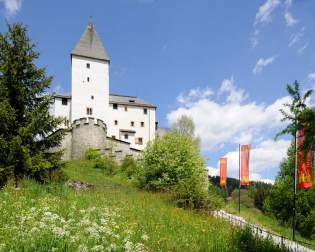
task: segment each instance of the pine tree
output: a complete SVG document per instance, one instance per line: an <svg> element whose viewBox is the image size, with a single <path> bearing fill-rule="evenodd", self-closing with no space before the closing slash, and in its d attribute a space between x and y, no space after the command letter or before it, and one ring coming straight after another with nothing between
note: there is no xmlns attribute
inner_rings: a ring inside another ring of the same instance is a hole
<svg viewBox="0 0 315 252"><path fill-rule="evenodd" d="M59 168L61 164L60 159L62 153L48 151L55 147L59 146L65 132L58 128L63 119L53 117L48 113L54 98L46 93L52 81L52 77L47 77L45 73L46 68L40 68L35 65L35 60L39 58L39 53L35 50L35 46L27 35L27 29L21 24L17 23L12 25L8 24L8 31L4 33L0 34L0 175L2 184L10 176L14 177L15 181L25 176L33 177L40 180L44 180L50 172Z"/></svg>

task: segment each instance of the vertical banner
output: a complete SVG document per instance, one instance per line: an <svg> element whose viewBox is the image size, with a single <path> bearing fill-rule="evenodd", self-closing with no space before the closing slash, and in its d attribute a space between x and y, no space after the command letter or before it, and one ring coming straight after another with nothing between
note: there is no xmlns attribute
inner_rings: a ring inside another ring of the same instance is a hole
<svg viewBox="0 0 315 252"><path fill-rule="evenodd" d="M221 187L225 187L226 185L226 178L227 162L227 158L220 158L220 185Z"/></svg>
<svg viewBox="0 0 315 252"><path fill-rule="evenodd" d="M309 188L313 186L313 161L312 152L310 149L307 153L305 157L300 149L303 143L304 139L304 129L298 130L298 134L297 147L298 145L297 151L297 155L298 163L297 161L298 173L298 188L301 189L305 189Z"/></svg>
<svg viewBox="0 0 315 252"><path fill-rule="evenodd" d="M241 186L248 186L249 184L249 168L250 150L250 144L246 145L242 145L241 148Z"/></svg>

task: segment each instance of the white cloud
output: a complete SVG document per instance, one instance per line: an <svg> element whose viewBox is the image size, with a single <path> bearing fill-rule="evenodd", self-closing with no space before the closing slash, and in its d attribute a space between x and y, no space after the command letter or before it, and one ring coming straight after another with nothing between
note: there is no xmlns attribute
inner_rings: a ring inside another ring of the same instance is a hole
<svg viewBox="0 0 315 252"><path fill-rule="evenodd" d="M276 57L277 56L272 56L274 57L265 58L267 59L262 58L258 59L258 60L253 70L253 73L256 74L261 73L263 69L264 68L269 65L273 63Z"/></svg>
<svg viewBox="0 0 315 252"><path fill-rule="evenodd" d="M229 79L224 79L219 90L219 95L226 93L228 94L226 101L229 103L240 103L246 99L248 95L245 92L245 90L239 89L237 89L234 85L234 78L233 76Z"/></svg>
<svg viewBox="0 0 315 252"><path fill-rule="evenodd" d="M272 21L272 17L271 16L273 11L279 6L280 2L279 0L267 0L264 4L260 6L258 12L256 13L255 20L254 24L256 25L260 23L268 23Z"/></svg>
<svg viewBox="0 0 315 252"><path fill-rule="evenodd" d="M284 15L287 26L292 26L294 25L299 21L293 17L291 13L292 12L286 11L285 10L285 15Z"/></svg>
<svg viewBox="0 0 315 252"><path fill-rule="evenodd" d="M269 139L260 143L255 147L251 149L250 156L250 180L266 180L262 177L261 173L270 171L274 169L278 169L280 163L286 156L287 150L290 145L290 140L282 140L276 141ZM238 150L236 151L229 152L224 156L228 158L227 172L227 176L230 177L238 178L239 174L239 154Z"/></svg>
<svg viewBox="0 0 315 252"><path fill-rule="evenodd" d="M311 73L309 73L308 76L309 79L314 80L315 80L315 72Z"/></svg>
<svg viewBox="0 0 315 252"><path fill-rule="evenodd" d="M308 42L306 43L301 47L297 50L298 54L302 55L307 48L309 44Z"/></svg>
<svg viewBox="0 0 315 252"><path fill-rule="evenodd" d="M282 140L275 142L271 139L279 129L285 126L281 120L282 116L278 109L283 108L283 103L290 103L290 97L287 96L279 98L270 104L258 104L255 102L244 102L248 96L245 90L237 88L234 84L234 78L224 79L220 87L216 93L211 90L211 95L199 95L202 89L198 88L191 90L187 94L183 93L178 97L179 107L167 114L167 118L170 125L177 121L182 115L190 116L194 121L196 129L196 134L201 138L201 148L203 152L223 150L227 147L235 146L235 151L225 152L228 159L228 176L238 178L238 151L236 146L240 143L242 144L251 143L253 148L251 153L251 179L269 182L274 182L263 177L262 172L274 171L278 169L280 161L285 157L290 141ZM218 163L216 167L208 167L209 174L213 176L218 175ZM189 97L194 97L193 101ZM185 103L188 99L189 103Z"/></svg>
<svg viewBox="0 0 315 252"><path fill-rule="evenodd" d="M5 9L7 17L8 16L12 16L14 15L21 9L23 0L0 0L0 3L2 3Z"/></svg>
<svg viewBox="0 0 315 252"><path fill-rule="evenodd" d="M208 87L201 89L200 88L192 89L187 93L189 94L180 94L177 98L178 102L187 107L191 106L196 100L203 99L207 98L213 95L215 93Z"/></svg>
<svg viewBox="0 0 315 252"><path fill-rule="evenodd" d="M287 26L290 26L288 27L295 25L298 21L297 19L293 17L292 12L291 14L290 9L292 5L293 1L291 0L286 0L285 3L285 11L284 16Z"/></svg>
<svg viewBox="0 0 315 252"><path fill-rule="evenodd" d="M282 140L276 141L269 139L262 142L255 147L251 149L250 156L250 161L249 165L250 173L250 181L262 181L266 183L274 183L274 180L265 178L260 174L263 172L267 173L273 170L277 170L281 161L286 157L287 150L290 145L290 141L286 140ZM238 149L227 153L223 156L227 158L227 176L234 178L239 178L239 154ZM214 176L219 176L219 160L217 164L218 169L210 166L207 167L209 175Z"/></svg>
<svg viewBox="0 0 315 252"><path fill-rule="evenodd" d="M202 150L214 150L222 148L226 144L233 144L244 141L249 142L254 140L259 141L259 137L262 132L266 133L278 128L283 125L279 111L283 104L290 101L288 96L280 98L273 103L267 106L263 104L256 104L255 102L241 103L248 96L244 90L237 89L229 79L224 79L218 93L218 97L222 100L222 96L226 95L225 100L221 102L216 101L213 96L194 100L189 103L183 104L182 101L186 101L183 93L179 99L180 104L179 108L168 113L167 118L170 125L177 121L180 116L187 115L192 118L196 126L196 134L201 137ZM187 93L188 100L190 92Z"/></svg>
<svg viewBox="0 0 315 252"><path fill-rule="evenodd" d="M299 32L292 34L289 39L289 42L288 46L291 47L300 41L303 36L304 36L305 32L305 28L302 28Z"/></svg>

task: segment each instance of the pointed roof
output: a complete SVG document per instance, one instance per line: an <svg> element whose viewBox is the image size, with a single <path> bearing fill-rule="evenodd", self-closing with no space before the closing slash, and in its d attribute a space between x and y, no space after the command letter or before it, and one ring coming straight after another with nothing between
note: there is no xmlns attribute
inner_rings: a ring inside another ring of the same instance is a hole
<svg viewBox="0 0 315 252"><path fill-rule="evenodd" d="M110 61L109 57L103 45L99 36L96 31L92 22L90 21L80 39L72 51L71 54L72 55L82 56L101 60Z"/></svg>

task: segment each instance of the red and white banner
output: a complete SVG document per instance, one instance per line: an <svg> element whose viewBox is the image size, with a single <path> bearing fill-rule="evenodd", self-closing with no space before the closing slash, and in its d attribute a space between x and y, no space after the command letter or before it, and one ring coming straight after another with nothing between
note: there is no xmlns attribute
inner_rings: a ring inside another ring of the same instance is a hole
<svg viewBox="0 0 315 252"><path fill-rule="evenodd" d="M313 159L312 152L310 149L307 153L305 157L300 149L303 143L304 139L304 130L298 130L298 134L297 145L298 146L297 155L298 163L297 161L298 169L298 188L301 189L305 189L309 188L313 186Z"/></svg>
<svg viewBox="0 0 315 252"><path fill-rule="evenodd" d="M227 158L220 158L220 185L221 187L225 187L226 185L226 178L227 162Z"/></svg>
<svg viewBox="0 0 315 252"><path fill-rule="evenodd" d="M241 145L241 186L248 186L249 184L249 168L250 152L250 148L251 148L250 144L246 145Z"/></svg>

